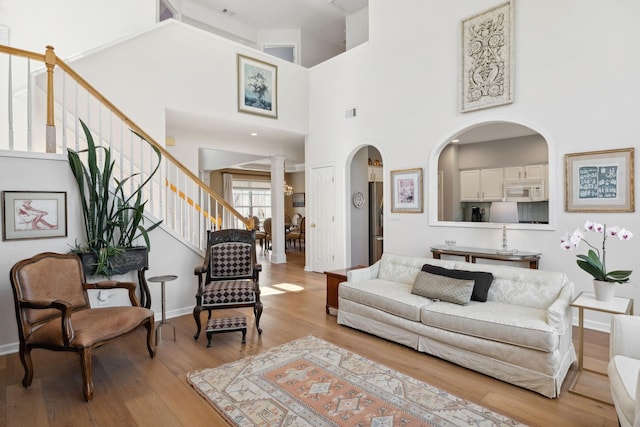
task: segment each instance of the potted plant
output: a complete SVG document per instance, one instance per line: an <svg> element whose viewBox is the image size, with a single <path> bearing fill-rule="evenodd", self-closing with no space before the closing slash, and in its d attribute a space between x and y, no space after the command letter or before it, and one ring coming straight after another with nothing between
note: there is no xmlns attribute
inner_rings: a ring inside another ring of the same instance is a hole
<svg viewBox="0 0 640 427"><path fill-rule="evenodd" d="M581 254L577 256L577 262L578 266L593 277L596 299L604 301L609 301L615 296L615 285L628 282L632 271L630 270L623 270L607 271L606 264L606 242L608 237L616 237L620 240L630 240L633 236L632 232L626 229L615 226L608 227L604 224L587 221L584 225L585 231L599 233L603 234L601 251L585 239L581 231L577 229L570 235L566 233L561 240L561 247L565 250L572 250L578 247L579 243L583 240L590 248L587 255Z"/></svg>
<svg viewBox="0 0 640 427"><path fill-rule="evenodd" d="M71 170L78 185L87 240L86 245L76 244L72 251L78 253L83 260L86 275L94 274L107 276L145 267L147 263L147 255L150 245L148 233L160 225L161 221L154 223L148 227L144 226L144 211L147 201L143 199L143 189L157 171L160 164L161 154L158 148L151 145L158 158L157 163L151 174L127 195L124 190L138 174L131 175L121 180L113 177L115 161L110 147L97 146L88 127L80 120L87 142L87 148L78 152L68 148L68 159ZM136 242L139 237L144 238L145 246L136 246ZM86 158L84 163L81 157Z"/></svg>

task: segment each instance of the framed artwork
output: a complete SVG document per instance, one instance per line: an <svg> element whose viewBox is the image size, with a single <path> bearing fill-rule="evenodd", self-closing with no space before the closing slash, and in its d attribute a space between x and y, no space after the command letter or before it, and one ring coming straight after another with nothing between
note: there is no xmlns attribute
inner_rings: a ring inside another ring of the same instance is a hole
<svg viewBox="0 0 640 427"><path fill-rule="evenodd" d="M61 237L67 237L67 221L66 192L6 191L2 191L3 230L3 240L16 240Z"/></svg>
<svg viewBox="0 0 640 427"><path fill-rule="evenodd" d="M514 72L513 49L513 6L511 1L470 17L462 21L461 30L461 79L460 83L461 111L465 112L507 104L513 102L513 80Z"/></svg>
<svg viewBox="0 0 640 427"><path fill-rule="evenodd" d="M238 76L238 111L277 119L277 66L262 61L238 54L237 58Z"/></svg>
<svg viewBox="0 0 640 427"><path fill-rule="evenodd" d="M621 149L565 154L565 211L570 212L634 212L634 148Z"/></svg>
<svg viewBox="0 0 640 427"><path fill-rule="evenodd" d="M293 207L305 207L305 193L293 193L292 196L292 203Z"/></svg>
<svg viewBox="0 0 640 427"><path fill-rule="evenodd" d="M398 213L423 213L422 168L410 169L391 171L391 212Z"/></svg>

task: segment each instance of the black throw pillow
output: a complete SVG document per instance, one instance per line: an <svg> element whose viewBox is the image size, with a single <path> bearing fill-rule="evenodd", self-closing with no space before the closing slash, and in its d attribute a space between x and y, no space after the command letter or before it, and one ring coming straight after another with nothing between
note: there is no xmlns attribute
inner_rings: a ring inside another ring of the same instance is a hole
<svg viewBox="0 0 640 427"><path fill-rule="evenodd" d="M482 302L486 302L487 300L488 292L493 280L493 275L489 272L483 272L449 269L429 264L424 264L421 270L433 274L435 274L457 279L474 280L474 285L471 300Z"/></svg>

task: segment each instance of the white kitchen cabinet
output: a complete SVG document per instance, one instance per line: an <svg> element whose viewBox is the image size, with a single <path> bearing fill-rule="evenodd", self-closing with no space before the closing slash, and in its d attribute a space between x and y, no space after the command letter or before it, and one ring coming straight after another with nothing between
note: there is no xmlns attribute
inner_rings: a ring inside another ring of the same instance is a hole
<svg viewBox="0 0 640 427"><path fill-rule="evenodd" d="M529 165L524 167L524 179L528 181L531 180L546 180L546 164L537 164L535 165Z"/></svg>
<svg viewBox="0 0 640 427"><path fill-rule="evenodd" d="M480 173L480 180L482 200L487 201L502 200L503 196L503 185L504 181L502 168L497 168L495 169L483 169Z"/></svg>
<svg viewBox="0 0 640 427"><path fill-rule="evenodd" d="M523 166L515 166L509 167L504 168L504 182L511 181L522 181L525 175L525 171Z"/></svg>
<svg viewBox="0 0 640 427"><path fill-rule="evenodd" d="M368 181L371 182L383 182L383 167L381 166L368 166Z"/></svg>
<svg viewBox="0 0 640 427"><path fill-rule="evenodd" d="M460 171L460 193L461 201L477 201L481 200L480 196L480 170L467 170L463 171Z"/></svg>
<svg viewBox="0 0 640 427"><path fill-rule="evenodd" d="M501 200L503 196L503 183L504 181L502 168L496 168L494 169L468 170L460 172L460 187L461 201L484 201Z"/></svg>
<svg viewBox="0 0 640 427"><path fill-rule="evenodd" d="M529 181L546 180L546 164L533 164L535 165L520 166L516 166L508 167L504 168L504 182L517 181Z"/></svg>

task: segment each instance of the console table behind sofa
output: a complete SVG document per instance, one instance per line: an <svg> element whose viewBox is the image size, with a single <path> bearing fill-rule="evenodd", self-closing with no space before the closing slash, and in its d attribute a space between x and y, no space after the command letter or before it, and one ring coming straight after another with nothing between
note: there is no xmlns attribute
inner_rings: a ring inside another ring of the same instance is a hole
<svg viewBox="0 0 640 427"><path fill-rule="evenodd" d="M441 259L441 255L446 255L463 256L466 262L476 263L476 259L486 259L510 262L529 262L529 269L538 269L539 260L542 253L532 252L518 251L514 253L506 254L498 253L496 249L464 247L450 247L442 245L443 246L433 246L430 248L434 259Z"/></svg>

